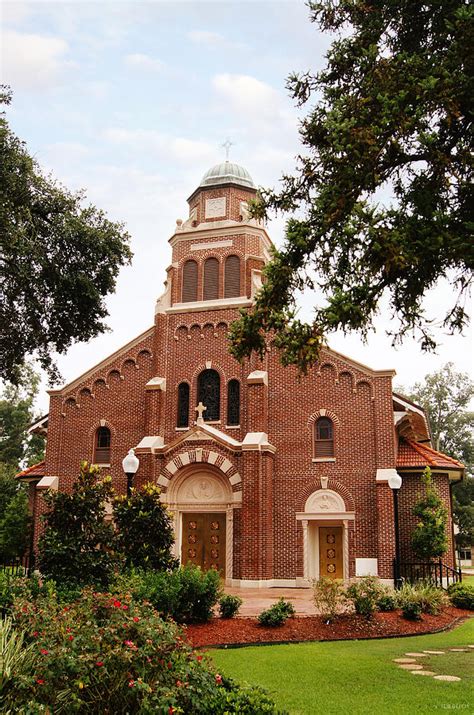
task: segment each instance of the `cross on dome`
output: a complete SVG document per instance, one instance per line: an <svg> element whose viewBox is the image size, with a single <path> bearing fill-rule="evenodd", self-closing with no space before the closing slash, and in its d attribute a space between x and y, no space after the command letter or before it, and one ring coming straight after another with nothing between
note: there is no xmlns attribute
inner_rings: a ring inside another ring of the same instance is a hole
<svg viewBox="0 0 474 715"><path fill-rule="evenodd" d="M227 138L226 141L220 146L225 149L226 153L226 161L230 160L229 159L229 153L230 147L234 145L235 144L229 140L231 139Z"/></svg>
<svg viewBox="0 0 474 715"><path fill-rule="evenodd" d="M197 424L201 424L204 422L203 417L203 412L207 410L207 409L206 405L205 407L202 402L198 402L200 403L196 406L195 410L198 414L198 416L196 422Z"/></svg>

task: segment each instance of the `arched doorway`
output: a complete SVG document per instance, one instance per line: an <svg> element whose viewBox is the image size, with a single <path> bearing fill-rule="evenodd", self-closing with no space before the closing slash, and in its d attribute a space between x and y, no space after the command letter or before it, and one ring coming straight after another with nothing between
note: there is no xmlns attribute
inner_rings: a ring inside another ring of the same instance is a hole
<svg viewBox="0 0 474 715"><path fill-rule="evenodd" d="M302 521L303 533L303 545L304 579L309 582L314 579L318 579L323 576L345 579L349 577L349 561L348 532L349 522L354 520L354 512L346 511L345 503L341 495L331 489L321 489L312 493L307 499L304 512L297 513L297 520Z"/></svg>
<svg viewBox="0 0 474 715"><path fill-rule="evenodd" d="M164 499L174 514L175 536L175 554L182 564L193 563L204 570L215 569L229 582L232 577L233 535L233 501L232 490L228 480L210 465L194 466L182 469L171 482Z"/></svg>

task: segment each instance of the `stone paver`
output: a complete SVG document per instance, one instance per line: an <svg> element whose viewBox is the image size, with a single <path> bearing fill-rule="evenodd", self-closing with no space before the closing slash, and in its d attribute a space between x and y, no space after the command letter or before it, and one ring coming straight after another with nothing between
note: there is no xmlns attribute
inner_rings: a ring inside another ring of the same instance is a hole
<svg viewBox="0 0 474 715"><path fill-rule="evenodd" d="M427 657L427 653L423 652L408 652L404 654L407 656L419 658L417 657Z"/></svg>
<svg viewBox="0 0 474 715"><path fill-rule="evenodd" d="M435 675L433 678L437 680L450 682L461 681L461 678L456 676L446 675Z"/></svg>
<svg viewBox="0 0 474 715"><path fill-rule="evenodd" d="M406 664L399 664L399 667L403 669L410 670L410 671L419 670L423 669L423 666L420 664L412 663L408 663Z"/></svg>
<svg viewBox="0 0 474 715"><path fill-rule="evenodd" d="M394 659L394 662L399 664L403 664L416 663L416 659L414 658L396 658L398 659Z"/></svg>
<svg viewBox="0 0 474 715"><path fill-rule="evenodd" d="M444 655L446 651L426 650L425 649L424 653L432 655Z"/></svg>
<svg viewBox="0 0 474 715"><path fill-rule="evenodd" d="M431 671L421 670L412 670L411 673L414 674L425 676L434 676L436 675L435 672Z"/></svg>
<svg viewBox="0 0 474 715"><path fill-rule="evenodd" d="M450 648L449 650L452 652L468 652L468 649L466 648Z"/></svg>
<svg viewBox="0 0 474 715"><path fill-rule="evenodd" d="M266 609L282 597L292 603L298 615L316 615L317 611L313 602L313 592L311 588L248 588L226 587L225 593L238 596L243 599L243 603L239 611L239 616L256 617L262 610Z"/></svg>

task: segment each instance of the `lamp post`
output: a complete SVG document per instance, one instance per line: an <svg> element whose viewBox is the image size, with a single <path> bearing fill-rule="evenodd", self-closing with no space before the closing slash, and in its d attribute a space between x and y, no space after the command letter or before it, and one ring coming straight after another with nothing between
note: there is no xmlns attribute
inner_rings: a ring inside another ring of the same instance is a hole
<svg viewBox="0 0 474 715"><path fill-rule="evenodd" d="M402 478L398 473L393 472L388 479L388 483L393 492L394 508L395 543L394 581L396 590L401 587L400 564L400 547L399 524L398 493L402 485Z"/></svg>
<svg viewBox="0 0 474 715"><path fill-rule="evenodd" d="M133 485L133 480L139 466L139 460L135 454L134 449L130 449L128 453L122 462L122 466L127 478L127 496L130 496Z"/></svg>

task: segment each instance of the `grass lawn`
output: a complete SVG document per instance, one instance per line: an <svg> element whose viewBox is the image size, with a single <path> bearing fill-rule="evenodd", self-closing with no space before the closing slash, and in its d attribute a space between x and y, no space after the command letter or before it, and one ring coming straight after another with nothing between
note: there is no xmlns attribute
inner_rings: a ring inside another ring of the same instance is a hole
<svg viewBox="0 0 474 715"><path fill-rule="evenodd" d="M405 653L427 650L441 650L452 647L474 644L474 618L451 631L438 634L393 639L337 642L320 642L212 650L211 655L218 669L238 681L261 685L270 693L279 708L295 715L331 714L358 714L362 715L429 713L452 711L474 714L474 653L451 653L440 658L438 671L435 656L428 658L425 666L442 674L457 675L463 679L459 682L441 682L427 676L418 676L400 668L393 662L394 658L404 657ZM426 659L420 657L419 664Z"/></svg>

